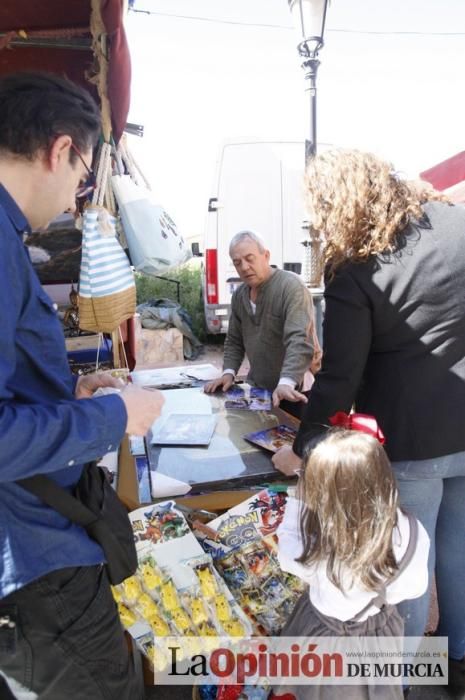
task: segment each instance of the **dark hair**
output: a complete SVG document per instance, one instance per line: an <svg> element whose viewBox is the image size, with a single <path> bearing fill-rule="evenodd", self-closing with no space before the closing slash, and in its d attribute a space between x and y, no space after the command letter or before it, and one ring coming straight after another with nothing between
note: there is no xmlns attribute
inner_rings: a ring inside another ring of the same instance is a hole
<svg viewBox="0 0 465 700"><path fill-rule="evenodd" d="M101 129L100 114L96 103L87 91L66 78L54 74L44 73L23 72L9 75L0 79L0 151L7 152L32 160L40 150L49 148L56 137L64 134L69 135L78 149L84 151L95 146ZM71 151L71 161L77 156Z"/></svg>

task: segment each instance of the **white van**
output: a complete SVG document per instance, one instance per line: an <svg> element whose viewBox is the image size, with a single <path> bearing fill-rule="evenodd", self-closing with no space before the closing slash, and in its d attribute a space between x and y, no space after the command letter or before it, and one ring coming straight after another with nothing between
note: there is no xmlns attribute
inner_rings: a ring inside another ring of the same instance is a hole
<svg viewBox="0 0 465 700"><path fill-rule="evenodd" d="M303 178L305 154L305 143L296 141L277 141L243 140L226 143L222 146L217 166L213 195L209 201L204 243L204 295L206 324L209 333L223 333L227 332L231 296L240 281L229 257L229 242L236 233L246 229L255 231L263 237L271 253L271 264L279 268L300 272L304 251L301 241L309 235L302 225L305 218L303 195Z"/></svg>

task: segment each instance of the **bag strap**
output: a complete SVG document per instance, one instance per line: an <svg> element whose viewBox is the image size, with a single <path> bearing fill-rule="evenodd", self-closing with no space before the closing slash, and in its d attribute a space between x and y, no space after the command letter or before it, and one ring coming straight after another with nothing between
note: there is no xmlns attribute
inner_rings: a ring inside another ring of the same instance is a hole
<svg viewBox="0 0 465 700"><path fill-rule="evenodd" d="M388 583L390 584L400 576L410 563L412 559L416 549L418 537L418 520L409 512L404 514L407 516L409 524L409 540L407 548L398 566L396 573L389 579Z"/></svg>
<svg viewBox="0 0 465 700"><path fill-rule="evenodd" d="M350 619L355 620L359 620L369 608L373 606L377 607L381 610L387 603L386 596L386 590L387 586L393 583L405 570L411 561L416 549L418 537L418 520L408 512L406 514L409 524L409 541L406 550L399 563L395 574L377 591L375 596L355 615Z"/></svg>
<svg viewBox="0 0 465 700"><path fill-rule="evenodd" d="M85 528L87 528L100 519L97 515L80 501L72 496L68 491L60 486L50 478L42 474L19 480L15 482L34 495L62 515L71 521Z"/></svg>

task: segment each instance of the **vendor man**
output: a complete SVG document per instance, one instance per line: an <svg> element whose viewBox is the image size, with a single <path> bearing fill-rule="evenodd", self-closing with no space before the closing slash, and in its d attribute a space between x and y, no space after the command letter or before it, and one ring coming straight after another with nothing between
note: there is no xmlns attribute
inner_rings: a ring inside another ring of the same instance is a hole
<svg viewBox="0 0 465 700"><path fill-rule="evenodd" d="M0 78L0 520L0 698L45 698L52 700L71 698L143 700L143 689L128 650L106 574L103 550L81 527L65 518L15 482L42 473L70 491L79 479L85 464L116 448L125 432L143 436L161 412L163 401L161 394L130 386L118 393L91 398L98 386L117 386L117 380L105 374L86 375L74 381L68 366L63 332L53 303L41 287L22 239L34 228L41 228L64 211L74 212L77 199L88 187L93 148L100 134L100 113L88 92L61 77L36 73L22 73Z"/></svg>
<svg viewBox="0 0 465 700"><path fill-rule="evenodd" d="M272 268L270 264L270 253L261 237L252 231L242 231L235 235L231 241L229 251L232 261L243 284L234 292L231 302L231 315L224 348L223 375L205 386L205 392L210 393L220 390L227 391L232 385L246 353L250 364L249 381L255 385L272 391L273 404L299 416L302 404L308 401L301 389L305 373L311 367L315 372L318 367L320 352L314 331L312 298L310 294L299 277L293 273Z"/></svg>

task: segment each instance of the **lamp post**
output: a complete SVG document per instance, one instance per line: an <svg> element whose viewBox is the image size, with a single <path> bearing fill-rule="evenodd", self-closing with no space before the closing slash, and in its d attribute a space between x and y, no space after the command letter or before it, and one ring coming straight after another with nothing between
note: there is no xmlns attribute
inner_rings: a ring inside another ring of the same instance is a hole
<svg viewBox="0 0 465 700"><path fill-rule="evenodd" d="M305 74L306 86L309 96L309 112L310 138L305 140L305 165L317 152L317 102L316 81L319 64L318 54L323 45L323 40L327 7L329 0L288 0L289 6L295 27L301 33L301 40L297 47L300 56L304 59L302 64ZM304 282L311 290L315 306L315 319L318 338L322 344L323 291L321 287L322 282L319 263L322 251L322 240L316 232L312 232L309 222L305 221L302 226L309 234L302 242L304 253L302 276Z"/></svg>
<svg viewBox="0 0 465 700"><path fill-rule="evenodd" d="M316 81L319 64L318 54L323 45L323 38L328 0L288 0L289 6L296 29L300 32L302 38L297 47L300 56L304 59L302 66L305 72L306 88L309 94L310 139L305 141L305 157L306 161L316 153L317 145L316 110L317 102Z"/></svg>

